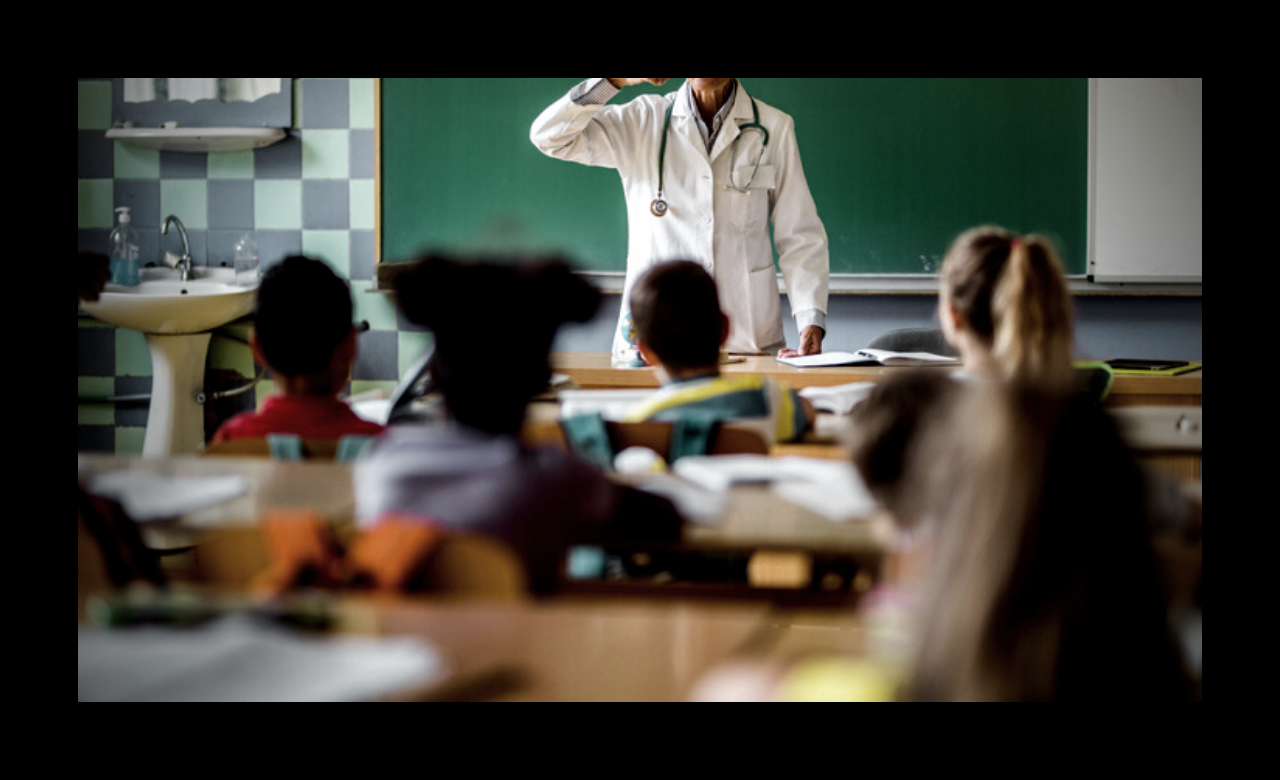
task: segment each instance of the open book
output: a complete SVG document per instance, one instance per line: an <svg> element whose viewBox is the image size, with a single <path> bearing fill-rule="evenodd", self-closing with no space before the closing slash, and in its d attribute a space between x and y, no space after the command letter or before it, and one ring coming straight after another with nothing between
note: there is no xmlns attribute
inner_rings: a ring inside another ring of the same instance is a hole
<svg viewBox="0 0 1280 780"><path fill-rule="evenodd" d="M779 362L800 368L815 367L857 365L910 366L937 365L959 365L959 361L955 358L924 352L897 352L886 350L864 348L852 353L835 351L797 357L777 358Z"/></svg>

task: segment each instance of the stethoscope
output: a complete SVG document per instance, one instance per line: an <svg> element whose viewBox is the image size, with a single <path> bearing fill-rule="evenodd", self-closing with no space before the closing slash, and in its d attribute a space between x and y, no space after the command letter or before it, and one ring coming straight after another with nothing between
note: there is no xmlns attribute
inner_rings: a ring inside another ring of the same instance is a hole
<svg viewBox="0 0 1280 780"><path fill-rule="evenodd" d="M740 193L747 193L759 169L762 158L769 141L769 132L759 121L758 107L754 98L751 98L753 113L753 121L739 125L739 136L734 139L731 155L728 187ZM742 187L738 187L734 179L733 157L736 153L737 143L743 133L752 129L760 131L763 135L763 143L748 182ZM658 161L659 177L657 196L651 205L651 213L656 217L664 217L668 211L663 184L665 153L670 122L675 102L674 98L666 111Z"/></svg>

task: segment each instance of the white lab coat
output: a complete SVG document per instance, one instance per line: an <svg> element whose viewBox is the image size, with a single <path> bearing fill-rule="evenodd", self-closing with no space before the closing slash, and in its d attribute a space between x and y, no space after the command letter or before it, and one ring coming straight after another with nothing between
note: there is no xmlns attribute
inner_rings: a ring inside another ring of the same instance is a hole
<svg viewBox="0 0 1280 780"><path fill-rule="evenodd" d="M769 130L769 143L747 194L727 187L732 164L737 186L746 186L763 142L763 134L749 129L734 148L740 124L753 121L752 101L739 82L734 105L709 154L692 114L688 83L668 95L643 95L624 104L599 106L577 105L568 94L542 112L531 127L531 142L545 154L563 160L617 169L623 183L629 226L627 268L620 317L613 344L615 358L629 350L620 328L628 319L630 290L636 278L653 263L680 258L699 262L714 276L731 329L725 349L735 353L773 353L785 344L769 228L771 218L780 266L798 326L810 325L813 309L826 314L829 278L828 239L804 177L792 117L757 100L760 123ZM665 159L664 188L669 212L659 219L649 211L658 189L658 163L665 113L674 99Z"/></svg>

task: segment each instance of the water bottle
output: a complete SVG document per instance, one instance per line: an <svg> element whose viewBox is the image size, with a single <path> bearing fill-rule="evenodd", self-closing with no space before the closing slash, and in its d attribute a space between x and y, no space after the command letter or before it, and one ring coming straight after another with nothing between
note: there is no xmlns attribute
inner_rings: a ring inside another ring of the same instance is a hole
<svg viewBox="0 0 1280 780"><path fill-rule="evenodd" d="M118 216L118 223L111 233L109 239L109 260L110 282L118 285L135 286L139 283L139 246L137 233L131 226L130 207L120 207L115 209Z"/></svg>
<svg viewBox="0 0 1280 780"><path fill-rule="evenodd" d="M234 246L234 262L235 284L243 286L253 286L257 284L259 279L259 256L256 244L248 234L244 234Z"/></svg>

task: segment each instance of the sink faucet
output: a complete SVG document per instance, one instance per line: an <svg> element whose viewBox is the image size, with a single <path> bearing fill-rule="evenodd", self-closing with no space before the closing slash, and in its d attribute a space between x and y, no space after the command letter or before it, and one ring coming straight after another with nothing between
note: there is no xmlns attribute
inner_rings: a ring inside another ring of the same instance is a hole
<svg viewBox="0 0 1280 780"><path fill-rule="evenodd" d="M183 253L176 266L181 281L188 281L192 268L192 258L190 252L187 234L181 220L175 215L170 215L165 218L161 231L161 235L167 235L170 222L176 223L183 246Z"/></svg>

